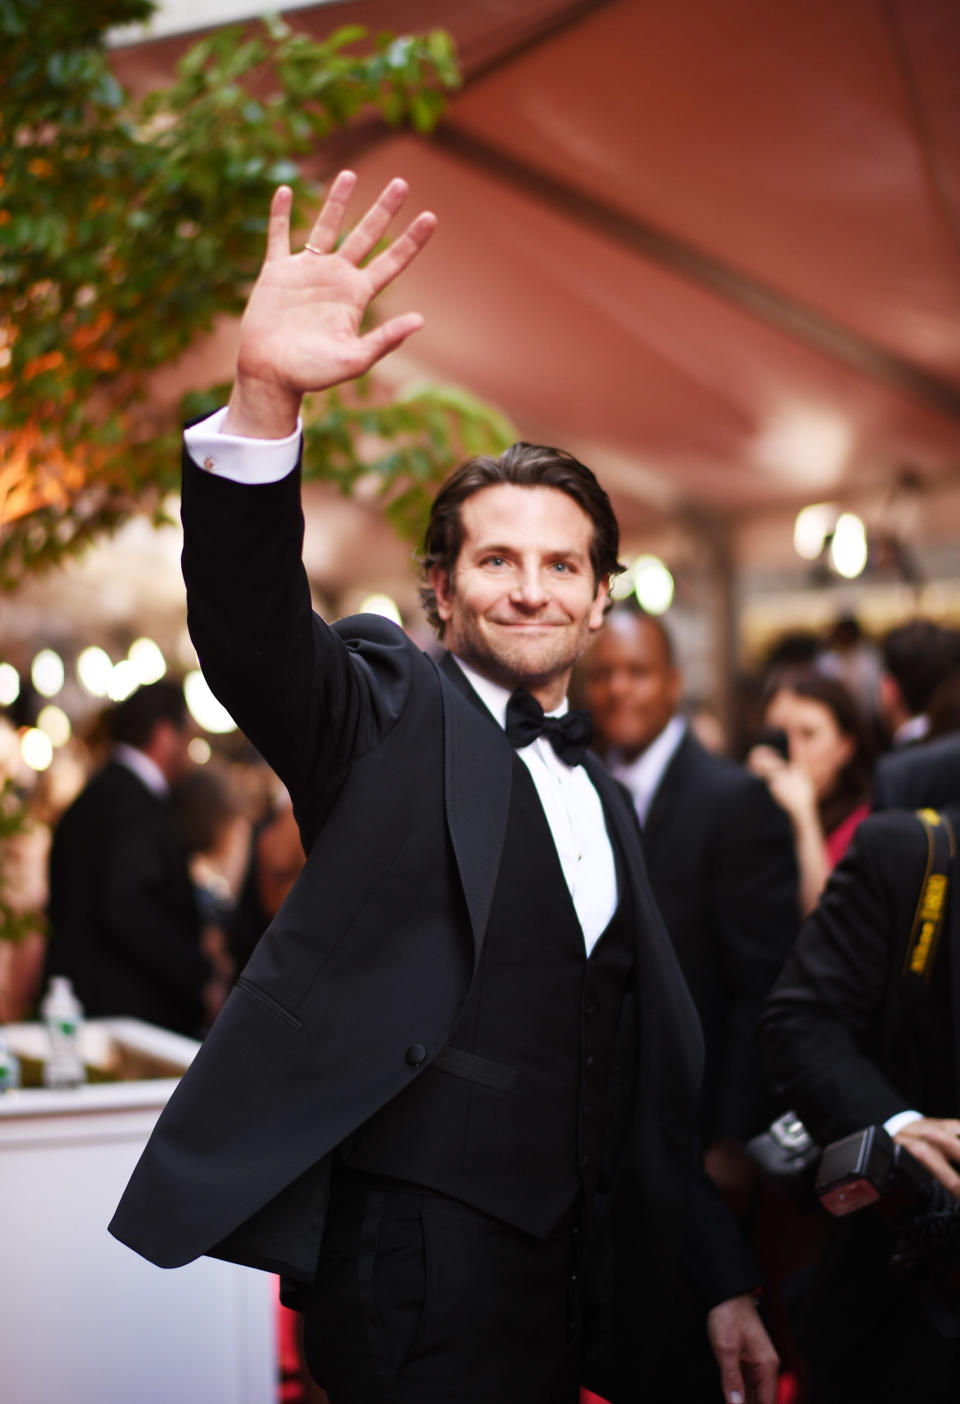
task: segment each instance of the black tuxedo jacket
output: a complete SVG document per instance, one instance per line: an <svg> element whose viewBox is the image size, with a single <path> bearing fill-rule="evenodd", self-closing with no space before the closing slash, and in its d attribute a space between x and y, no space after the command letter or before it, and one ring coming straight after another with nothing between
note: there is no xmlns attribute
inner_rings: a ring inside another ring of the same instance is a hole
<svg viewBox="0 0 960 1404"><path fill-rule="evenodd" d="M960 802L960 735L953 733L894 750L880 759L875 769L873 803L874 809L938 807Z"/></svg>
<svg viewBox="0 0 960 1404"><path fill-rule="evenodd" d="M760 1071L755 1028L763 1003L794 941L799 921L795 851L789 822L764 783L731 761L710 753L688 730L660 780L643 825L643 846L654 895L700 1016L707 1048L700 1124L704 1145L725 1137L744 1139L759 1131L770 1117L770 1094Z"/></svg>
<svg viewBox="0 0 960 1404"><path fill-rule="evenodd" d="M926 834L914 814L893 811L871 816L859 826L847 854L834 871L815 911L804 921L797 943L765 1007L761 1032L777 1087L822 1145L911 1108L930 1116L956 1116L959 1107L947 1104L960 1082L960 856L952 860L947 914L939 952L928 983L902 970L927 862ZM945 809L956 827L960 826L960 805Z"/></svg>
<svg viewBox="0 0 960 1404"><path fill-rule="evenodd" d="M300 558L299 476L253 488L208 476L187 461L182 492L190 627L209 683L290 789L309 859L290 895L251 958L200 1052L166 1107L110 1227L115 1234L156 1263L173 1267L207 1252L311 1281L323 1227L330 1151L419 1074L455 1031L479 960L497 872L510 790L512 751L501 729L469 699L466 681L454 666L452 679L389 622L363 615L328 627L313 614ZM637 826L628 799L598 761L589 770L630 861L633 904L637 915L635 993L639 1069L618 1193L618 1224L625 1234L619 1299L635 1333L639 1298L663 1303L678 1267L690 1203L698 1228L691 1258L706 1296L715 1301L748 1287L754 1272L734 1229L695 1170L695 1114L703 1049L696 1016L644 876ZM442 747L442 785L421 783L423 753Z"/></svg>
<svg viewBox="0 0 960 1404"><path fill-rule="evenodd" d="M51 935L46 960L46 973L69 975L88 1016L132 1015L172 1030L196 1036L203 1022L202 990L211 970L199 947L200 922L187 869L186 856L169 803L153 794L127 767L112 761L96 774L61 819L54 834L50 860L50 909Z"/></svg>

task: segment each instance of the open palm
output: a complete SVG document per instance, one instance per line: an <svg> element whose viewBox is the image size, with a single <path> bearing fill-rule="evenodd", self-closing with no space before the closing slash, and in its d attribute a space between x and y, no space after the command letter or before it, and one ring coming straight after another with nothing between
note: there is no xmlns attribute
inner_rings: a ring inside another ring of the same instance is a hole
<svg viewBox="0 0 960 1404"><path fill-rule="evenodd" d="M357 179L351 172L338 174L302 251L290 253L291 190L281 186L272 201L265 260L242 319L238 366L238 398L250 404L274 404L288 411L304 393L320 390L362 374L423 324L415 312L397 316L361 336L360 324L372 298L395 280L425 245L437 222L431 213L422 213L384 250L363 267L407 197L405 181L393 180L337 249L346 206Z"/></svg>

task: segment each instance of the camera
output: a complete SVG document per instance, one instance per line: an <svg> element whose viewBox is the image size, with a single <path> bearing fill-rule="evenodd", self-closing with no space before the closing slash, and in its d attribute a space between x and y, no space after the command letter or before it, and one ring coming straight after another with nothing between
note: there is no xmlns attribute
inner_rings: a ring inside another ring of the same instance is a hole
<svg viewBox="0 0 960 1404"><path fill-rule="evenodd" d="M815 1195L826 1210L839 1218L874 1204L902 1236L894 1261L907 1268L920 1254L945 1262L960 1258L960 1204L906 1148L894 1142L882 1126L872 1126L828 1145L822 1152L814 1186Z"/></svg>

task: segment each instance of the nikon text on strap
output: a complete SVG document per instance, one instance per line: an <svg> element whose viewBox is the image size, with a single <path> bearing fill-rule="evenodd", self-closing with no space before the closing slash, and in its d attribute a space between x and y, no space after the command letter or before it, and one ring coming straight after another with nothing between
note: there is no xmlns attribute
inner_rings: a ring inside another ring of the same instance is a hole
<svg viewBox="0 0 960 1404"><path fill-rule="evenodd" d="M955 852L955 838L952 827L946 816L931 809L922 809L915 812L927 835L928 851L925 873L904 958L903 975L915 975L926 982L930 979L945 918L949 880L949 867Z"/></svg>

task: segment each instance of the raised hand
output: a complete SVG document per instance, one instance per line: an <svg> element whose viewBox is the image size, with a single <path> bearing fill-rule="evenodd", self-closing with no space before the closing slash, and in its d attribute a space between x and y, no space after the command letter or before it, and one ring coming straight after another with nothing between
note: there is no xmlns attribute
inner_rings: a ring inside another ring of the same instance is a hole
<svg viewBox="0 0 960 1404"><path fill-rule="evenodd" d="M301 395L329 387L363 374L423 324L417 313L399 315L361 336L360 325L369 303L413 261L432 234L437 219L429 212L421 213L400 236L365 266L360 266L378 244L408 195L406 182L393 179L336 251L346 206L357 181L353 173L345 170L336 177L302 251L290 253L291 189L282 185L272 199L265 259L243 315L236 379L223 432L276 439L294 431Z"/></svg>

